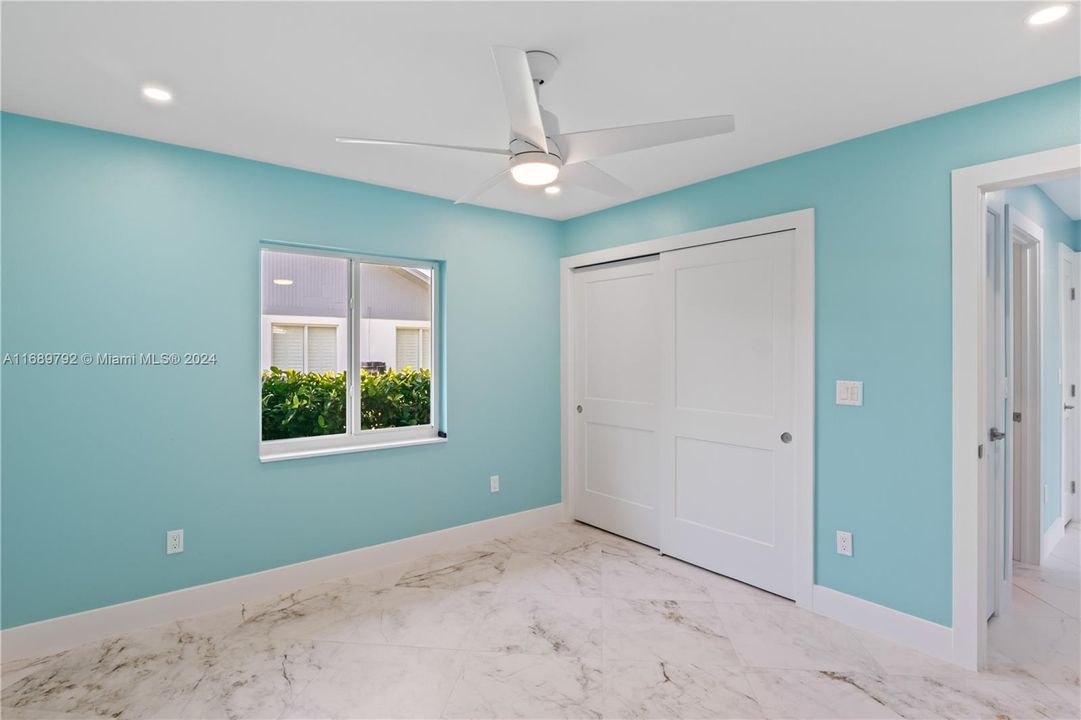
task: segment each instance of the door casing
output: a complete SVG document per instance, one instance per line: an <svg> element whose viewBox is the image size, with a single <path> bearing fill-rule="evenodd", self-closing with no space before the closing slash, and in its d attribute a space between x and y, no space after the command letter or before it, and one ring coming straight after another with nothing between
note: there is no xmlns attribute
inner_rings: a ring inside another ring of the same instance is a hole
<svg viewBox="0 0 1081 720"><path fill-rule="evenodd" d="M811 608L814 583L814 365L814 209L798 211L570 256L561 259L561 445L562 491L567 517L574 517L571 504L573 479L575 390L574 365L574 334L575 320L573 270L586 266L652 255L669 251L787 231L795 231L795 267L793 291L796 309L794 319L795 353L798 360L794 381L794 414L793 435L800 440L796 453L795 571L794 598L798 606Z"/></svg>
<svg viewBox="0 0 1081 720"><path fill-rule="evenodd" d="M989 493L982 481L980 446L986 443L984 432L986 394L982 362L988 320L985 309L986 241L986 193L1066 177L1081 170L1081 146L1076 144L954 170L951 174L952 222L951 228L952 438L952 631L954 661L969 670L978 670L986 663L986 575L988 568L988 533L987 512Z"/></svg>

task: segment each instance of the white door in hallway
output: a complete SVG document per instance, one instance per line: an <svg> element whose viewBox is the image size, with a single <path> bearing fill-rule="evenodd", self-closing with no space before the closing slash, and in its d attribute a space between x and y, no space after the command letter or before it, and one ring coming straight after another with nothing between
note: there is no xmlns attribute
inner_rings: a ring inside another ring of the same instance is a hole
<svg viewBox="0 0 1081 720"><path fill-rule="evenodd" d="M1079 335L1081 331L1078 307L1081 301L1078 297L1077 268L1077 254L1063 250L1060 265L1061 310L1060 315L1061 329L1063 417L1062 428L1062 513L1064 522L1081 520L1077 508L1077 491L1081 481L1081 437L1079 428L1081 409L1081 352Z"/></svg>
<svg viewBox="0 0 1081 720"><path fill-rule="evenodd" d="M658 544L656 431L658 423L657 256L576 270L574 281L574 378L576 403L572 439L572 509L577 519L656 548Z"/></svg>
<svg viewBox="0 0 1081 720"><path fill-rule="evenodd" d="M802 439L794 436L794 233L789 231L662 253L659 266L661 371L659 451L660 467L660 548L664 553L789 598L795 595L795 447Z"/></svg>

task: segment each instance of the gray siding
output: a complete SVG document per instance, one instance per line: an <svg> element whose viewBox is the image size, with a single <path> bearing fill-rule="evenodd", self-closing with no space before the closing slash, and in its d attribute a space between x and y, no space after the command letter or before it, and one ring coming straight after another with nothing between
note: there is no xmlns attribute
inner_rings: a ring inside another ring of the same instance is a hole
<svg viewBox="0 0 1081 720"><path fill-rule="evenodd" d="M262 293L263 313L275 315L300 315L330 317L346 317L348 313L348 261L343 259L283 252L264 251L262 255L263 268ZM283 286L272 283L275 277L294 280L293 285Z"/></svg>
<svg viewBox="0 0 1081 720"><path fill-rule="evenodd" d="M431 319L430 282L403 269L377 265L363 265L361 269L361 317L375 319L387 319L419 321L427 321Z"/></svg>
<svg viewBox="0 0 1081 720"><path fill-rule="evenodd" d="M264 314L333 317L346 317L348 313L348 261L344 259L286 252L264 251L263 256L262 302ZM424 274L397 267L363 264L361 268L361 317L375 319L389 319L411 321L431 321L430 280ZM277 285L272 282L277 278L294 280L292 285Z"/></svg>

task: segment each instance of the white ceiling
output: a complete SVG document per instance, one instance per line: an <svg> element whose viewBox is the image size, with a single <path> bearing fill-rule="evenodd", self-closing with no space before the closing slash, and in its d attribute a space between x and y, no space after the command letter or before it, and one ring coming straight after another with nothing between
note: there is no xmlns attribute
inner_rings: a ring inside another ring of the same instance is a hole
<svg viewBox="0 0 1081 720"><path fill-rule="evenodd" d="M1076 175L1062 179L1038 184L1042 191L1067 215L1074 220L1081 220L1081 175Z"/></svg>
<svg viewBox="0 0 1081 720"><path fill-rule="evenodd" d="M908 3L472 3L2 3L2 105L5 110L186 145L453 199L503 167L504 159L445 151L336 145L332 137L343 134L462 145L505 146L509 129L488 47L497 43L558 54L562 68L541 95L544 105L559 116L563 132L723 113L736 114L735 134L631 153L596 162L645 196L914 120L1081 74L1079 10L1057 25L1032 29L1023 20L1039 4L1006 2ZM559 198L508 184L480 198L485 205L552 218L568 218L605 207L614 202L584 189L567 188ZM163 83L175 92L176 102L166 109L143 102L138 89L145 82Z"/></svg>

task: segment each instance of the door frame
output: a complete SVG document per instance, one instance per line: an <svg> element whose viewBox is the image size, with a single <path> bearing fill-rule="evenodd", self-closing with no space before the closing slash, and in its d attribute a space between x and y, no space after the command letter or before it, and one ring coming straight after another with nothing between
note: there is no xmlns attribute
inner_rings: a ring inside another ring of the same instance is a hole
<svg viewBox="0 0 1081 720"><path fill-rule="evenodd" d="M988 440L981 435L986 401L982 357L987 329L984 280L986 272L986 193L1061 178L1081 169L1081 145L1073 145L954 170L951 174L952 217L952 542L952 627L955 662L974 671L985 665L986 655L986 584L988 531L987 522L988 492L981 478L982 464L977 449Z"/></svg>
<svg viewBox="0 0 1081 720"><path fill-rule="evenodd" d="M1018 310L1023 309L1022 326L1025 337L1019 339L1014 332L1013 345L1019 344L1024 358L1024 391L1020 398L1012 397L1009 410L1022 412L1022 440L1020 449L1011 439L1011 451L1022 453L1023 474L1020 478L1012 476L1009 491L1017 497L1014 486L1018 486L1021 505L1013 507L1014 521L1020 520L1019 526L1021 562L1038 565L1042 557L1043 504L1041 500L1042 480L1042 407L1044 338L1043 327L1043 288L1042 277L1044 244L1042 228L1015 208L1007 205L1006 232L1011 258L1015 247L1020 247L1025 261L1023 269L1012 264L1011 288L1018 277L1024 272L1025 304L1023 308L1011 307L1010 322L1015 321Z"/></svg>
<svg viewBox="0 0 1081 720"><path fill-rule="evenodd" d="M814 410L815 406L814 215L813 208L797 211L564 257L560 261L561 373L561 459L562 493L565 517L572 518L571 493L573 467L574 357L574 309L573 272L578 268L692 247L788 231L795 232L794 330L797 365L795 370L794 433L797 438L807 438L796 447L796 505L795 602L799 606L811 609L814 578Z"/></svg>

